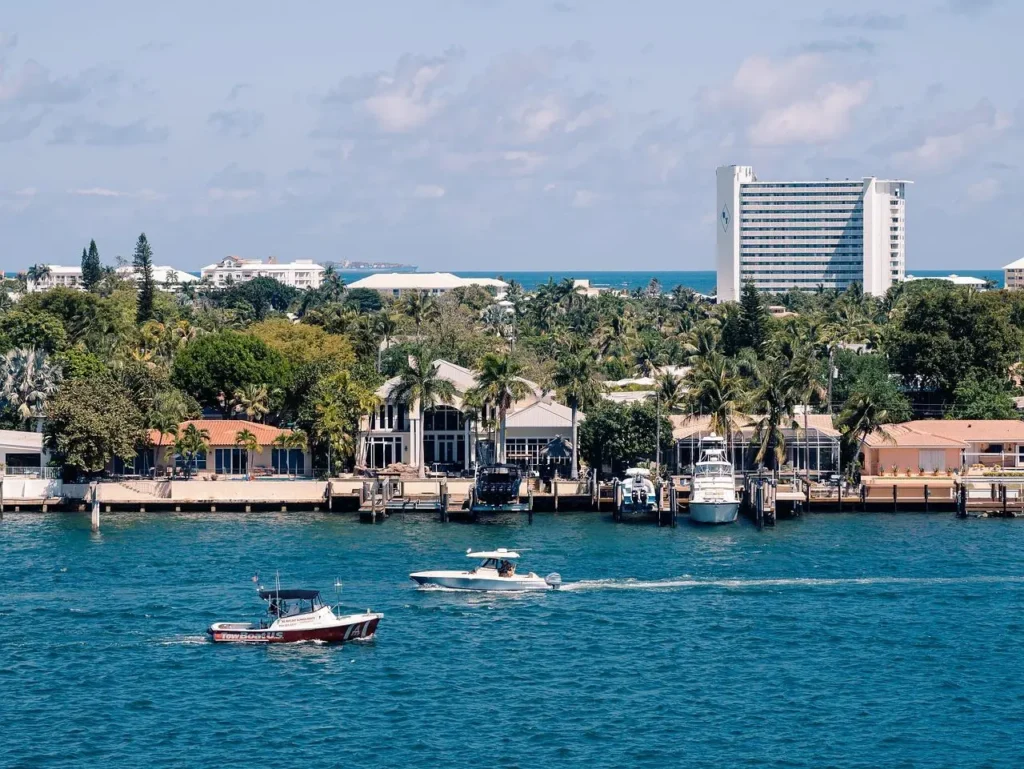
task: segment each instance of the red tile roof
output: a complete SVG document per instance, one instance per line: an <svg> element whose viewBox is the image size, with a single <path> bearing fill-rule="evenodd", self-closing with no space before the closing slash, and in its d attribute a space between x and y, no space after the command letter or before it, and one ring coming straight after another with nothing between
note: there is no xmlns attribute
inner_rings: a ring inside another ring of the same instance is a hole
<svg viewBox="0 0 1024 769"><path fill-rule="evenodd" d="M957 447L966 448L969 442L982 443L1024 443L1024 421L1011 420L918 420L884 427L890 438L875 432L864 441L866 445L876 447Z"/></svg>
<svg viewBox="0 0 1024 769"><path fill-rule="evenodd" d="M206 430L209 434L209 444L213 447L235 446L235 437L238 432L248 430L256 437L261 446L267 447L272 445L273 440L280 435L291 434L291 430L283 429L264 424L243 420L229 420L201 419L182 422L179 426L179 435L184 432L188 425L193 424L200 430ZM150 440L154 445L160 442L160 434L155 430L150 430L149 434ZM173 441L165 436L163 443L168 444Z"/></svg>

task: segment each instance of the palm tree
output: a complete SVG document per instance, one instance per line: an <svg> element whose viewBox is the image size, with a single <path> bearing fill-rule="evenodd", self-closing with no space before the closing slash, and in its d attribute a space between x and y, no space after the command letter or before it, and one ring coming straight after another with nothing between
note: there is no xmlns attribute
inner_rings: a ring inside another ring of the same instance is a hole
<svg viewBox="0 0 1024 769"><path fill-rule="evenodd" d="M246 478L248 479L251 475L252 468L251 463L251 457L253 452L258 452L262 448L257 438L249 429L244 429L235 433L234 442L237 447L246 451Z"/></svg>
<svg viewBox="0 0 1024 769"><path fill-rule="evenodd" d="M324 270L318 292L320 301L324 303L333 303L341 301L346 285L344 280L337 272L336 266L330 263Z"/></svg>
<svg viewBox="0 0 1024 769"><path fill-rule="evenodd" d="M732 434L744 397L743 383L733 362L719 353L715 353L700 360L688 373L688 391L684 402L691 412L710 415L710 430L721 435L725 435L730 443Z"/></svg>
<svg viewBox="0 0 1024 769"><path fill-rule="evenodd" d="M48 398L55 394L62 380L62 371L59 366L52 364L44 351L33 348L19 348L7 352L0 360L0 398L10 407L16 409L18 415L24 423L36 418L36 431L41 431L45 406Z"/></svg>
<svg viewBox="0 0 1024 769"><path fill-rule="evenodd" d="M809 490L810 482L810 447L808 426L810 404L815 400L819 401L826 395L826 388L822 386L818 379L818 361L815 348L805 340L795 351L794 360L787 373L792 385L793 389L802 405L803 413L803 434L805 445L805 481Z"/></svg>
<svg viewBox="0 0 1024 769"><path fill-rule="evenodd" d="M45 264L34 264L27 269L26 273L27 287L35 288L42 281L51 275L51 268Z"/></svg>
<svg viewBox="0 0 1024 769"><path fill-rule="evenodd" d="M579 352L560 358L553 377L553 382L560 391L571 410L572 436L572 480L579 478L578 460L578 410L588 408L600 398L600 385L596 370L596 362L592 353L586 352Z"/></svg>
<svg viewBox="0 0 1024 769"><path fill-rule="evenodd" d="M517 401L529 395L532 390L522 377L523 369L521 364L506 354L498 354L488 353L481 361L476 388L481 398L497 411L499 427L499 441L496 453L498 463L506 462L506 419L507 413Z"/></svg>
<svg viewBox="0 0 1024 769"><path fill-rule="evenodd" d="M893 421L888 411L869 393L856 393L848 401L838 420L838 426L843 437L844 447L846 455L856 458L856 450L871 433L878 432L884 439L891 439L891 435L882 426Z"/></svg>
<svg viewBox="0 0 1024 769"><path fill-rule="evenodd" d="M158 411L151 415L149 427L157 432L159 437L155 451L154 458L159 457L164 443L165 437L176 439L179 433L179 421L176 414L173 414L166 411Z"/></svg>
<svg viewBox="0 0 1024 769"><path fill-rule="evenodd" d="M420 445L419 478L424 478L426 469L424 463L425 433L423 429L425 410L434 406L440 402L451 403L455 395L455 389L452 383L438 375L439 366L431 361L426 350L420 348L411 354L399 376L399 380L392 392L394 399L405 404L409 411L416 407L419 421Z"/></svg>
<svg viewBox="0 0 1024 769"><path fill-rule="evenodd" d="M750 396L749 411L756 416L753 439L757 448L755 460L759 465L767 462L768 468L774 470L782 465L786 455L784 427L797 427L794 418L794 394L791 380L779 357L754 364L754 376L755 386Z"/></svg>
<svg viewBox="0 0 1024 769"><path fill-rule="evenodd" d="M397 324L393 315L383 309L374 316L374 326L376 331L380 336L383 345L378 344L377 351L377 371L380 372L382 367L382 349L390 349L391 342L397 329Z"/></svg>
<svg viewBox="0 0 1024 769"><path fill-rule="evenodd" d="M279 471L280 467L280 460L281 452L285 452L285 457L286 473L290 475L288 466L287 453L289 446L288 439L290 434L283 432L275 437L271 442L271 445L278 450L278 465L276 469Z"/></svg>
<svg viewBox="0 0 1024 769"><path fill-rule="evenodd" d="M481 321L487 333L500 338L511 337L508 331L508 326L509 314L504 307L498 304L494 304L485 309L481 316Z"/></svg>
<svg viewBox="0 0 1024 769"><path fill-rule="evenodd" d="M658 367L662 362L662 353L660 336L645 333L635 340L630 349L636 371L641 377L652 377L656 375Z"/></svg>
<svg viewBox="0 0 1024 769"><path fill-rule="evenodd" d="M248 420L258 422L270 411L269 405L271 394L266 384L247 384L235 393L232 400L235 413L244 413Z"/></svg>
<svg viewBox="0 0 1024 769"><path fill-rule="evenodd" d="M404 294L400 303L401 312L413 321L416 328L417 341L421 339L421 327L423 323L437 317L438 310L436 300L430 295L423 291L412 291Z"/></svg>
<svg viewBox="0 0 1024 769"><path fill-rule="evenodd" d="M196 463L198 455L208 453L210 435L208 430L197 428L196 424L191 423L186 426L185 430L180 432L174 442L173 447L176 454L182 458L186 477L190 478Z"/></svg>
<svg viewBox="0 0 1024 769"><path fill-rule="evenodd" d="M288 458L289 470L291 463L291 449L299 449L303 451L307 450L308 443L308 439L305 433L300 430L295 430L286 434L284 444L285 448L289 450ZM294 474L297 478L297 465Z"/></svg>

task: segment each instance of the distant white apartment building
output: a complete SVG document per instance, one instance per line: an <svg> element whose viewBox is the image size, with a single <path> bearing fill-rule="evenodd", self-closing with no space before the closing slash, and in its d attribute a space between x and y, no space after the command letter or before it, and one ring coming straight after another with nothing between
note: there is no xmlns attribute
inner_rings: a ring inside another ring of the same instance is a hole
<svg viewBox="0 0 1024 769"><path fill-rule="evenodd" d="M36 292L43 291L56 287L63 287L79 289L84 289L81 278L82 271L80 266L47 265L50 272L37 281L29 281L27 287L29 292ZM186 283L193 282L199 280L196 276L169 266L153 266L154 281L159 289L177 290ZM121 277L126 279L134 277L134 268L129 265L118 267L116 271Z"/></svg>
<svg viewBox="0 0 1024 769"><path fill-rule="evenodd" d="M1006 289L1011 289L1015 290L1024 288L1024 257L1004 266L1004 285Z"/></svg>
<svg viewBox="0 0 1024 769"><path fill-rule="evenodd" d="M27 291L32 292L44 291L56 287L81 288L81 266L65 266L52 264L47 266L48 272L39 279L27 281Z"/></svg>
<svg viewBox="0 0 1024 769"><path fill-rule="evenodd" d="M375 273L349 284L350 289L362 288L376 290L383 296L399 297L410 292L421 292L433 295L439 295L456 288L474 285L494 288L501 294L507 289L508 284L501 280L481 277L463 278L450 273L437 273Z"/></svg>
<svg viewBox="0 0 1024 769"><path fill-rule="evenodd" d="M202 268L201 275L217 288L261 277L272 278L285 285L301 289L318 288L322 281L324 267L306 258L285 263L278 262L276 257L269 257L266 261L246 259L236 256L227 256L219 262Z"/></svg>
<svg viewBox="0 0 1024 769"><path fill-rule="evenodd" d="M717 168L717 240L716 257L718 302L738 300L743 283L752 282L759 290L777 293L794 288L811 290L821 286L843 290L855 282L861 284L866 294L883 296L892 284L905 278L905 192L908 181L866 177L861 180L785 181L760 181L750 166L729 165Z"/></svg>

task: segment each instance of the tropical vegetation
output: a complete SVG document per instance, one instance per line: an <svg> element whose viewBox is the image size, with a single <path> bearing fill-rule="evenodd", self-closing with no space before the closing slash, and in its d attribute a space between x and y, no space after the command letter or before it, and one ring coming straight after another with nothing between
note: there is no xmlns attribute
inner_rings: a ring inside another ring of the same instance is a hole
<svg viewBox="0 0 1024 769"><path fill-rule="evenodd" d="M745 285L739 302L718 304L684 287L663 287L655 281L643 289L587 296L569 280L549 280L529 292L512 280L502 302L490 290L470 285L439 296L413 292L394 298L347 287L341 275L329 269L319 289L302 291L263 277L219 288L201 281L163 289L153 281L154 245L140 234L126 273L103 264L95 241L82 248L83 290L61 288L33 292L50 268L34 264L0 291L0 426L16 429L43 429L56 462L79 474L101 472L115 455L130 460L140 448L198 453L203 436L177 434L180 422L206 413L297 429L319 470L355 467L359 419L377 406L377 389L396 376L395 398L421 411L453 401L455 392L433 364L439 357L479 372L478 385L459 405L485 429L496 431L497 458L505 456L504 424L513 404L529 394L531 381L555 395L572 411L574 467L621 469L623 463L654 462L671 449L672 423L689 414L705 416L728 440L742 420L753 427L755 461L774 468L787 461L786 437L808 431L808 411L831 414L843 435L843 465L856 465L859 440L882 425L915 417L1016 418L1024 337L1024 292L980 291L931 280L897 285L883 297L866 296L856 284L844 292L822 289L769 296ZM623 392L654 393L647 401L621 404L602 397L614 386Z"/></svg>

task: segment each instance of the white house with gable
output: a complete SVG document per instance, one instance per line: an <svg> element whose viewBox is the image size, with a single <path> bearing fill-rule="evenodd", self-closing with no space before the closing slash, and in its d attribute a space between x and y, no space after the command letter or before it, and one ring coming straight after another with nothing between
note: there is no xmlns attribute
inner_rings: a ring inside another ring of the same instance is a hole
<svg viewBox="0 0 1024 769"><path fill-rule="evenodd" d="M381 405L361 420L357 449L358 464L366 468L381 469L397 463L444 472L468 471L479 462L493 459L497 428L487 429L481 422L489 419L496 422L495 414L484 412L482 420L476 420L464 404L465 394L477 385L476 372L445 360L435 360L432 365L438 366L438 376L452 383L456 393L451 404L440 404L426 410L421 424L418 413L418 404L406 404L395 399L393 394L401 377L391 378L376 391ZM571 409L555 401L537 384L524 379L531 393L516 404L506 413L506 462L533 469L541 463L544 449L554 437L572 438ZM584 414L578 413L578 424L584 420Z"/></svg>

